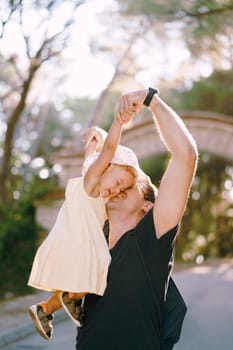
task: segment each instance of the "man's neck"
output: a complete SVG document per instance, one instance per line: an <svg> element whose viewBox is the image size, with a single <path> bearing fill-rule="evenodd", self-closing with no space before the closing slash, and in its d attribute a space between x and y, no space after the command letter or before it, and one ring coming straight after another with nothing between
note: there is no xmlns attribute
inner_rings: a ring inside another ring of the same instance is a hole
<svg viewBox="0 0 233 350"><path fill-rule="evenodd" d="M121 237L128 231L134 228L140 220L141 219L143 215L140 216L136 215L121 216L117 215L109 215L109 248L112 249Z"/></svg>

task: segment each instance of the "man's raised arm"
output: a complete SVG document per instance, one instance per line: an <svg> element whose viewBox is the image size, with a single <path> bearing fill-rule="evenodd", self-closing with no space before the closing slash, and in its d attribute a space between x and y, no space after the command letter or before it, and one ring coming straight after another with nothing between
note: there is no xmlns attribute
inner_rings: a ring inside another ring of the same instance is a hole
<svg viewBox="0 0 233 350"><path fill-rule="evenodd" d="M158 238L167 232L181 221L185 209L197 163L198 153L195 141L182 120L175 111L174 111L155 93L149 102L148 106L152 113L155 124L162 141L165 145L171 156L168 166L163 176L160 184L157 198L154 207L154 218L156 233ZM148 90L138 90L124 95L124 100L127 100L126 106L134 106L138 111L142 108L146 98L148 103ZM124 107L121 112L124 113Z"/></svg>
<svg viewBox="0 0 233 350"><path fill-rule="evenodd" d="M154 219L157 235L159 237L160 237L180 222L185 209L197 163L198 154L196 144L193 138L181 118L156 94L152 99L149 107L153 115L154 120L161 138L171 155L171 158L168 166L163 176L160 184L157 198L154 207Z"/></svg>

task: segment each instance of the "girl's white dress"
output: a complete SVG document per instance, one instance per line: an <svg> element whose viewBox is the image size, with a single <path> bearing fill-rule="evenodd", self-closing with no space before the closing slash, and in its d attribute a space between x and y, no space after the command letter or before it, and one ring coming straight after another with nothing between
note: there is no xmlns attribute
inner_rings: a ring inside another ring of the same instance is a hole
<svg viewBox="0 0 233 350"><path fill-rule="evenodd" d="M31 286L40 289L51 291L60 290L65 291L95 293L93 294L103 295L105 289L109 264L111 259L108 247L103 231L103 227L106 216L104 200L100 195L98 198L92 198L86 194L83 184L83 177L75 178L69 180L66 188L65 200L59 212L55 223L52 229L37 251L34 260L28 283Z"/></svg>

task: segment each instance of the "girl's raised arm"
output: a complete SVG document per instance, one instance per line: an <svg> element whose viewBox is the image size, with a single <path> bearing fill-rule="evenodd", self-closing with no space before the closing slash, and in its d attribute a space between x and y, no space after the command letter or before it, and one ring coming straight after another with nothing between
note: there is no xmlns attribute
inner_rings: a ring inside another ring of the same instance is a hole
<svg viewBox="0 0 233 350"><path fill-rule="evenodd" d="M130 121L135 113L135 110L133 106L129 107L129 109L123 114L118 114L118 108L121 108L120 105L117 105L115 111L116 116L115 117L111 127L105 140L99 156L95 162L90 166L87 172L84 177L84 186L86 191L89 195L94 197L99 195L99 182L101 177L108 167L111 162L121 138L122 129L123 125Z"/></svg>

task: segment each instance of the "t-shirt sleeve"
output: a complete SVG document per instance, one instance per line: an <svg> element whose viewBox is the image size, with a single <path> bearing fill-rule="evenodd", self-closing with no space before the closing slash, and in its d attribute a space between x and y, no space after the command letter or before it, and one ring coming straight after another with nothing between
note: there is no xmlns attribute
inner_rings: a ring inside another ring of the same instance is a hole
<svg viewBox="0 0 233 350"><path fill-rule="evenodd" d="M151 209L139 223L137 229L137 238L139 243L142 248L143 251L147 252L154 249L160 249L173 248L176 236L179 229L179 225L177 225L164 234L164 235L158 239L156 235L153 215L153 209Z"/></svg>

